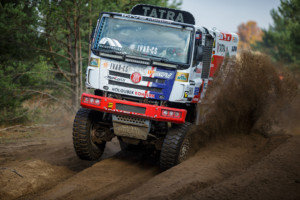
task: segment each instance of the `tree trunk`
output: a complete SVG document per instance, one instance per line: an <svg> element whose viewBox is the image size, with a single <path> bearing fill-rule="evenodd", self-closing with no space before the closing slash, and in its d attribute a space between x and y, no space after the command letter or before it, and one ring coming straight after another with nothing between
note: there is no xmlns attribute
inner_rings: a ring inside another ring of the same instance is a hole
<svg viewBox="0 0 300 200"><path fill-rule="evenodd" d="M90 0L89 3L89 33L88 31L89 38L91 37L92 29L92 0ZM91 41L89 41L89 47L88 45L89 53L88 63L90 63L91 49Z"/></svg>
<svg viewBox="0 0 300 200"><path fill-rule="evenodd" d="M75 6L74 11L74 41L75 59L75 66L74 73L75 71L74 83L75 99L76 99L73 106L75 108L73 109L78 109L79 105L79 80L78 82L79 76L79 65L78 60L79 62L78 55L78 28L77 13L77 9Z"/></svg>
<svg viewBox="0 0 300 200"><path fill-rule="evenodd" d="M81 37L80 30L78 31L79 47L79 59L80 63L79 76L80 77L79 81L80 79L79 83L80 87L80 91L79 95L81 95L83 90L83 86L82 71L82 66L83 68L82 63L82 50L81 41Z"/></svg>

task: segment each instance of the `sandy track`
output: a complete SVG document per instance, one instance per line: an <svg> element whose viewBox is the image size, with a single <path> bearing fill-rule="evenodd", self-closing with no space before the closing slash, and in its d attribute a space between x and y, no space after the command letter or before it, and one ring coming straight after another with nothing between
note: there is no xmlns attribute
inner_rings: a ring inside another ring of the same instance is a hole
<svg viewBox="0 0 300 200"><path fill-rule="evenodd" d="M243 173L244 170L258 162L263 158L269 155L272 150L285 141L286 137L274 137L269 140L258 135L230 135L232 136L227 136L201 149L194 157L183 163L155 177L140 187L128 193L118 197L118 199L184 199L195 193L195 199L202 196L197 194L198 191L204 191L208 188L214 188L217 184L226 180L235 175ZM221 194L215 199L222 199ZM210 199L209 195L208 198L202 198L205 199ZM211 194L213 197L214 193Z"/></svg>
<svg viewBox="0 0 300 200"><path fill-rule="evenodd" d="M158 168L157 161L141 152L120 152L117 141L108 144L102 161L98 162L83 161L77 158L73 150L70 127L64 127L43 133L38 137L22 140L7 144L0 144L0 166L6 170L0 170L0 199L136 199L249 199L253 198L262 199L298 199L300 192L300 155L300 136L274 136L270 138L265 138L257 134L245 135L231 135L221 136L202 147L196 154L187 161L165 172L161 172ZM20 176L11 170L18 172ZM288 193L288 196L281 196Z"/></svg>
<svg viewBox="0 0 300 200"><path fill-rule="evenodd" d="M118 155L117 158L110 158L102 161L85 170L53 188L38 198L41 199L94 199L98 198L103 199L110 199L138 187L142 184L158 174L159 171L157 167L145 164L138 159L133 160L128 158L129 154L125 155ZM132 155L132 156L137 158L136 155Z"/></svg>
<svg viewBox="0 0 300 200"><path fill-rule="evenodd" d="M292 138L289 138L287 142L281 145L269 154L261 159L261 160L243 171L239 174L235 174L219 183L200 191L184 196L184 199L238 199L300 199L300 136L296 136Z"/></svg>
<svg viewBox="0 0 300 200"><path fill-rule="evenodd" d="M38 136L27 139L18 139L13 142L0 144L0 199L13 199L24 196L24 199L31 198L32 193L43 192L58 184L60 182L73 176L79 172L87 168L92 166L95 162L80 160L76 155L73 148L71 131L72 129L70 124L62 126L50 129L39 129L40 133ZM114 141L108 144L103 156L104 159L113 155L120 150L118 143ZM9 134L16 134L13 132Z"/></svg>

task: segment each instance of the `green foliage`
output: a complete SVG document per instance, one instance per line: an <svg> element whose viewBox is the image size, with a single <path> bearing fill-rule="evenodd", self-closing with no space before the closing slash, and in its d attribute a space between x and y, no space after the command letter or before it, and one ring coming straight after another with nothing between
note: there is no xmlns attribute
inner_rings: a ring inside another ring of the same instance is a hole
<svg viewBox="0 0 300 200"><path fill-rule="evenodd" d="M182 1L173 0L171 3L166 0L115 0L111 1L105 1L101 3L97 2L96 5L101 6L97 8L98 12L97 14L98 14L102 11L119 12L124 13L128 13L130 12L132 7L137 4L144 4L157 5L162 7L179 8L182 3Z"/></svg>
<svg viewBox="0 0 300 200"><path fill-rule="evenodd" d="M272 10L271 13L274 23L274 25L269 27L269 29L264 31L263 41L258 43L255 48L269 54L277 61L280 61L292 68L296 68L300 69L300 0L281 0L281 3L277 10Z"/></svg>
<svg viewBox="0 0 300 200"><path fill-rule="evenodd" d="M174 0L170 4L168 0L114 0L110 1L94 0L53 0L49 1L37 0L0 0L0 86L1 90L0 95L0 123L20 122L30 115L23 106L24 101L44 95L55 100L62 96L69 99L78 94L79 82L80 75L84 78L85 67L88 61L89 45L89 39L92 29L96 24L100 12L107 11L128 13L134 5L141 3L172 7L176 8L181 5L181 0ZM80 64L83 67L81 75L78 71Z"/></svg>
<svg viewBox="0 0 300 200"><path fill-rule="evenodd" d="M30 62L18 61L12 61L1 63L0 68L0 84L1 88L0 105L0 124L5 122L11 123L22 120L26 120L26 110L22 107L22 103L26 100L36 95L36 90L45 88L44 87L52 78L48 71L49 67L46 62L44 57L40 57L35 65Z"/></svg>
<svg viewBox="0 0 300 200"><path fill-rule="evenodd" d="M28 0L26 1L17 1L13 2L9 1L1 1L0 8L0 46L1 57L0 58L0 62L15 60L26 60L31 59L33 54L35 54L35 50L31 48L28 48L28 45L37 45L42 41L38 40L37 26L38 14L35 8L36 1L32 0Z"/></svg>
<svg viewBox="0 0 300 200"><path fill-rule="evenodd" d="M0 61L0 86L1 90L0 101L0 124L4 122L12 122L22 119L25 111L22 107L22 102L31 96L21 88L32 87L42 84L43 77L34 77L36 76L35 72L45 69L35 63L39 63L39 57L35 49L29 47L42 45L43 41L38 38L38 27L37 23L38 19L38 13L36 9L36 5L37 1L33 0L21 1L16 0L12 1L5 0L0 2L0 50L1 54Z"/></svg>

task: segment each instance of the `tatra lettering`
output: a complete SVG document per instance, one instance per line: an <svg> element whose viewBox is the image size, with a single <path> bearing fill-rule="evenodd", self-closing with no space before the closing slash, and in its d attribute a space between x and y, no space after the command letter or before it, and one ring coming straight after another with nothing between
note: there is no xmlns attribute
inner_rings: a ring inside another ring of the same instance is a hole
<svg viewBox="0 0 300 200"><path fill-rule="evenodd" d="M147 7L143 6L142 8L144 11L144 15L147 16L148 16L147 13L148 10L149 12L150 8L151 7Z"/></svg>
<svg viewBox="0 0 300 200"><path fill-rule="evenodd" d="M179 22L182 23L195 24L195 20L192 14L188 12L174 9L170 8L163 8L163 7L138 4L132 8L131 13L134 16L128 16L130 17L145 16L150 17L144 19L154 21L160 19L165 21L160 21L166 23L172 23L171 21ZM137 17L140 18L142 17Z"/></svg>
<svg viewBox="0 0 300 200"><path fill-rule="evenodd" d="M144 12L144 16L147 16L155 18L165 19L184 23L184 19L183 14L179 12L177 16L176 17L176 13L172 11L168 11L163 9L158 9L149 7L143 6L142 8Z"/></svg>
<svg viewBox="0 0 300 200"><path fill-rule="evenodd" d="M171 11L169 11L168 10L166 19L169 20L173 20L174 22L174 19L175 13Z"/></svg>
<svg viewBox="0 0 300 200"><path fill-rule="evenodd" d="M175 21L184 23L183 17L182 13L179 13Z"/></svg>
<svg viewBox="0 0 300 200"><path fill-rule="evenodd" d="M151 17L157 18L157 13L155 8L153 8L150 15L148 16Z"/></svg>
<svg viewBox="0 0 300 200"><path fill-rule="evenodd" d="M159 9L160 15L160 17L158 18L164 19L164 16L163 18L164 14L165 12L166 14L166 10Z"/></svg>

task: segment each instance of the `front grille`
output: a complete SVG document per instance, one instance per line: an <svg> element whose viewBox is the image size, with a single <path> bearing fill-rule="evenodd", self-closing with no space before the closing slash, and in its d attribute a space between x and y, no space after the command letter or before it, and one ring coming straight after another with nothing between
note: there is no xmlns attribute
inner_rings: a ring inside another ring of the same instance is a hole
<svg viewBox="0 0 300 200"><path fill-rule="evenodd" d="M151 82L164 84L165 82L165 80L163 79L155 78L147 77L143 77L142 81L143 79L143 81L147 81Z"/></svg>
<svg viewBox="0 0 300 200"><path fill-rule="evenodd" d="M114 115L113 117L113 121L116 121L125 123L129 124L133 124L141 126L141 125L143 126L144 125L149 126L149 121L146 119L133 117L129 116L119 115Z"/></svg>
<svg viewBox="0 0 300 200"><path fill-rule="evenodd" d="M213 44L214 40L214 38L210 37L207 36L207 37L203 51L203 65L202 69L201 78L207 78L209 77L210 69L211 60Z"/></svg>
<svg viewBox="0 0 300 200"><path fill-rule="evenodd" d="M146 110L146 108L142 107L133 106L124 104L117 103L116 105L116 109L125 111L138 113L143 114L145 114Z"/></svg>
<svg viewBox="0 0 300 200"><path fill-rule="evenodd" d="M114 71L109 71L109 75L121 77L130 79L128 78L130 78L130 74L123 73Z"/></svg>
<svg viewBox="0 0 300 200"><path fill-rule="evenodd" d="M114 81L112 80L107 81L110 82L108 83L112 85L116 85L118 86L130 88L135 89L146 90L160 93L162 92L162 88L149 87L145 86L137 85L121 82Z"/></svg>

